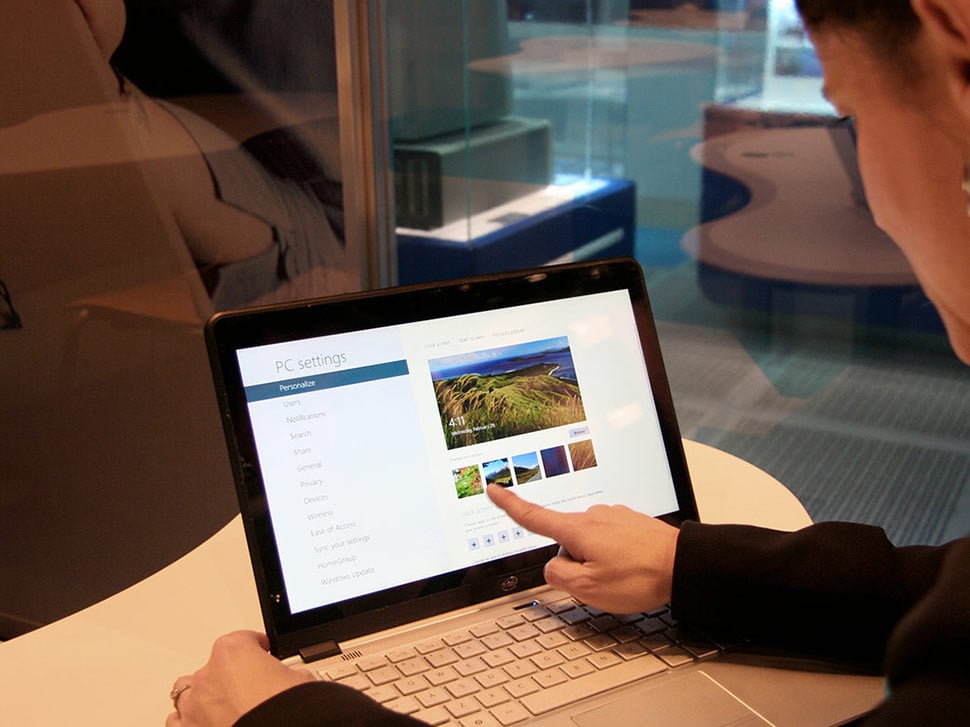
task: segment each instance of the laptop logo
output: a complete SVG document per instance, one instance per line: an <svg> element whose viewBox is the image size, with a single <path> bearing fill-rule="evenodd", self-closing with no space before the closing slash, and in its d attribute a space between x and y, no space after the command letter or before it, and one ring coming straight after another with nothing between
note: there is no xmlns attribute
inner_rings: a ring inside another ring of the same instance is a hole
<svg viewBox="0 0 970 727"><path fill-rule="evenodd" d="M510 576L501 583L500 587L503 592L508 593L516 589L517 585L518 587L519 580L517 576Z"/></svg>

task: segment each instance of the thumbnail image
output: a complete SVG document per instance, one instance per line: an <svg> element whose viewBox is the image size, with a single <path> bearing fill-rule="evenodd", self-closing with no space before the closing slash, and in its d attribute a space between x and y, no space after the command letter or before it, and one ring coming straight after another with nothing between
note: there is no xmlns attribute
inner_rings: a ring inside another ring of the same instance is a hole
<svg viewBox="0 0 970 727"><path fill-rule="evenodd" d="M567 336L429 360L429 365L447 446L450 449L584 421L586 417Z"/></svg>
<svg viewBox="0 0 970 727"><path fill-rule="evenodd" d="M478 465L470 465L452 471L456 491L459 499L484 493L484 488L481 473Z"/></svg>
<svg viewBox="0 0 970 727"><path fill-rule="evenodd" d="M507 458L503 458L483 463L482 468L485 474L485 479L487 484L497 484L505 487L509 487L513 485L512 476Z"/></svg>
<svg viewBox="0 0 970 727"><path fill-rule="evenodd" d="M551 448L542 450L540 454L546 477L551 477L569 472L569 464L566 452L565 447L561 446Z"/></svg>
<svg viewBox="0 0 970 727"><path fill-rule="evenodd" d="M512 468L516 484L521 485L525 483L539 480L542 477L536 451L523 454L517 455L512 458Z"/></svg>
<svg viewBox="0 0 970 727"><path fill-rule="evenodd" d="M570 458L572 462L572 468L575 471L596 467L597 463L593 445L591 440L578 441L568 444Z"/></svg>

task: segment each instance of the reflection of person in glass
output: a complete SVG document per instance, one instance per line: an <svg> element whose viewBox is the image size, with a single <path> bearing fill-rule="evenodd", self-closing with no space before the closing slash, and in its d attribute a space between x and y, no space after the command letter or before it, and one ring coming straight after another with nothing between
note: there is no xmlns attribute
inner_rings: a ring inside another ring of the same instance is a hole
<svg viewBox="0 0 970 727"><path fill-rule="evenodd" d="M263 146L278 149L283 141L292 141L293 130L279 130L268 143L259 137L241 145L222 130L185 108L147 96L119 73L119 100L126 112L121 116L136 156L145 169L152 187L174 215L181 233L218 309L347 290L349 283L340 278L344 260L336 168L328 171L324 162L307 149L298 173L290 177L271 166L287 162L277 151L275 159L260 159ZM76 0L107 62L111 58L124 33L125 11L122 0ZM334 124L332 145L336 147L336 128ZM314 166L311 174L301 167Z"/></svg>
<svg viewBox="0 0 970 727"><path fill-rule="evenodd" d="M868 725L950 725L966 723L970 706L970 538L937 547L893 547L881 529L861 524L821 523L791 534L744 526L687 524L680 530L623 507L597 506L584 513L557 513L532 505L502 487L489 487L489 496L526 529L555 538L564 548L546 567L547 582L601 609L621 613L649 610L669 601L677 618L703 626L733 625L765 643L884 664L888 699L864 722ZM824 69L827 94L840 113L856 117L860 163L874 217L909 256L924 287L943 317L954 351L970 365L970 220L963 182L970 135L970 4L965 0L799 0ZM237 725L413 724L339 684L309 683L310 676L289 672L266 653L264 637L241 631L217 641L207 666L174 682L175 708L168 725Z"/></svg>

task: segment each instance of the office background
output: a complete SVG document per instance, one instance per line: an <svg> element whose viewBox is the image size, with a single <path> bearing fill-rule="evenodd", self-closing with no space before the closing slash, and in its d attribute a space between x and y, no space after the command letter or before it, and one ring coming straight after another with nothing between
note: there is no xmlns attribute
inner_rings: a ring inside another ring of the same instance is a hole
<svg viewBox="0 0 970 727"><path fill-rule="evenodd" d="M820 98L820 69L789 2L642 0L359 0L116 0L39 0L4 4L0 117L0 476L0 639L55 620L138 581L191 549L235 515L236 506L201 335L203 320L217 309L615 253L635 255L647 276L683 434L754 462L787 485L816 519L847 519L883 525L896 543L939 542L970 530L970 375L957 360L904 259L871 222L852 158L852 133Z"/></svg>

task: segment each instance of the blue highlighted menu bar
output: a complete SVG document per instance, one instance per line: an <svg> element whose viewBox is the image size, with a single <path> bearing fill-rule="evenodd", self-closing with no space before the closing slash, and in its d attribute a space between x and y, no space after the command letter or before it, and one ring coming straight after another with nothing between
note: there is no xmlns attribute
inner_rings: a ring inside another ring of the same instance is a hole
<svg viewBox="0 0 970 727"><path fill-rule="evenodd" d="M309 393L315 391L381 380L410 374L405 359L340 371L336 371L245 387L246 401L252 402Z"/></svg>

